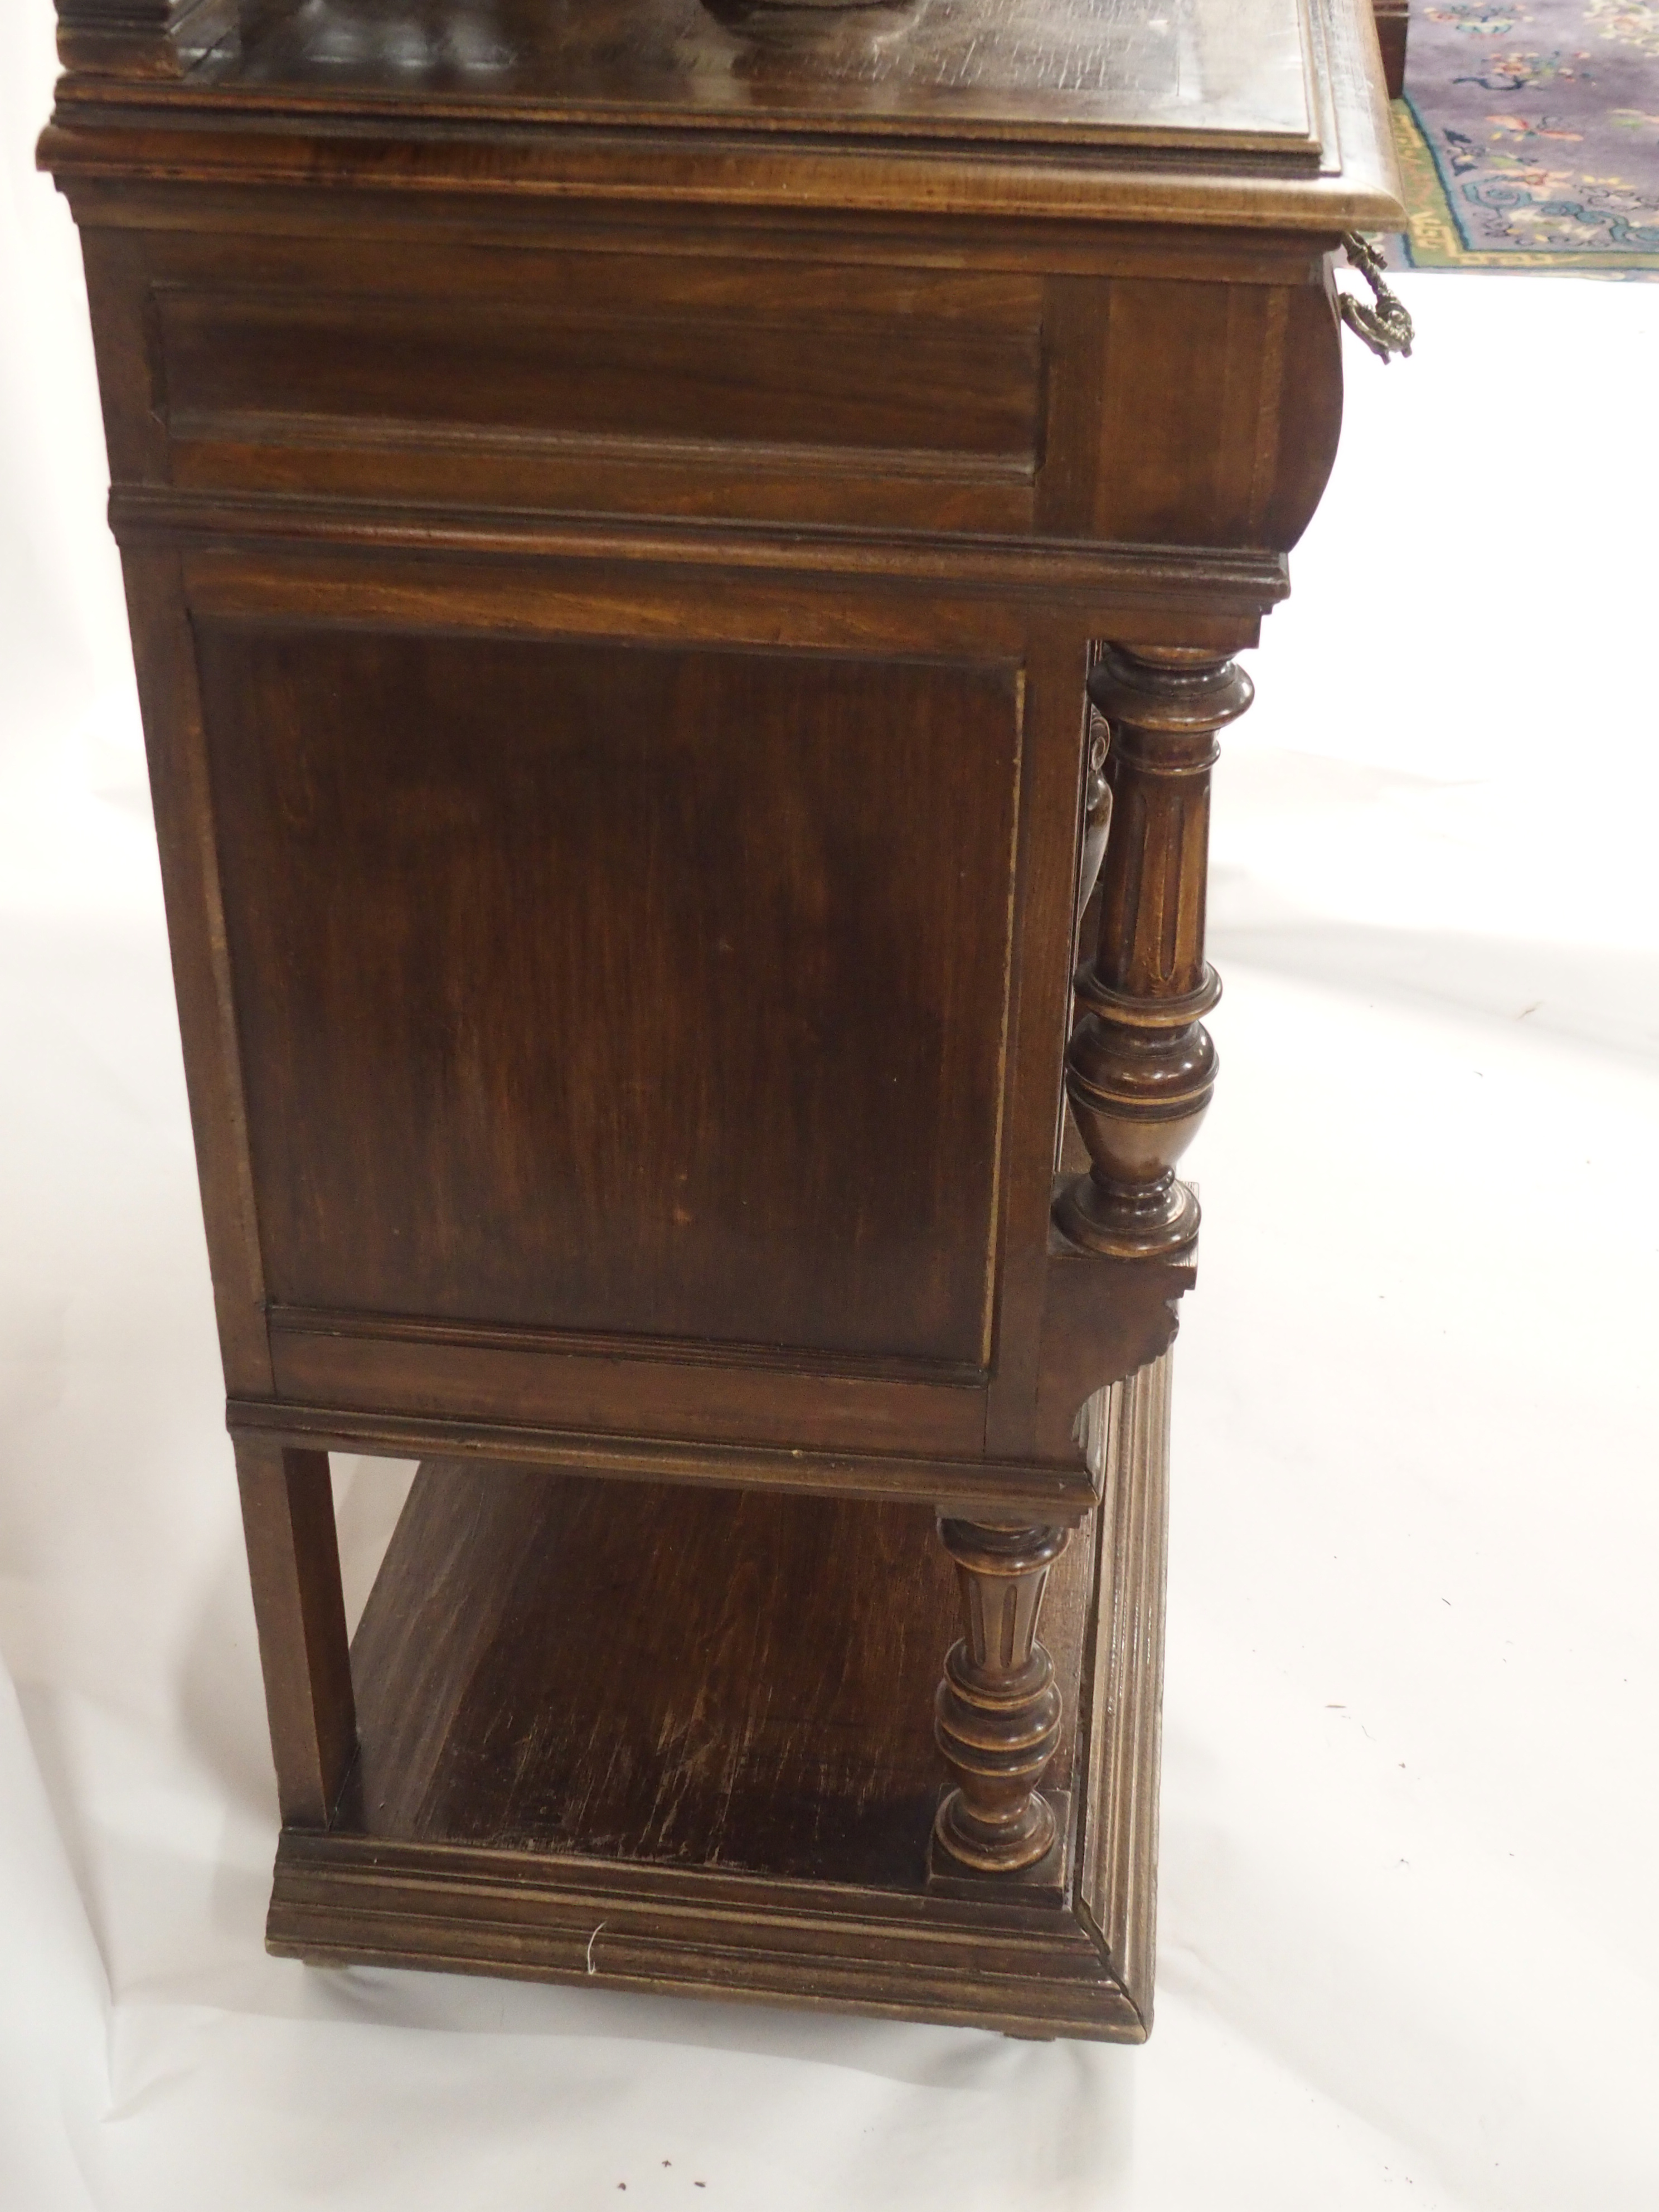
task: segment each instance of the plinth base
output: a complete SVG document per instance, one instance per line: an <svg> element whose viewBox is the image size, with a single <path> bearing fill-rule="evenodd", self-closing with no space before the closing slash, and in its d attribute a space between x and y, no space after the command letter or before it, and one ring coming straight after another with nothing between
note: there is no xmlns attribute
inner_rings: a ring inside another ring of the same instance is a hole
<svg viewBox="0 0 1659 2212"><path fill-rule="evenodd" d="M353 1644L361 1751L333 1828L283 1832L267 1935L272 1950L318 1962L395 1964L823 2007L1037 2034L1140 2041L1150 2026L1167 1451L1167 1358L1102 1395L1090 1427L1106 1463L1103 1510L1055 1566L1042 1625L1066 1698L1068 1725L1048 1777L1066 1828L1062 1882L929 1881L929 1838L943 1772L932 1735L933 1691L957 1624L952 1574L926 1509L735 1492L716 1493L434 1461L422 1468Z"/></svg>

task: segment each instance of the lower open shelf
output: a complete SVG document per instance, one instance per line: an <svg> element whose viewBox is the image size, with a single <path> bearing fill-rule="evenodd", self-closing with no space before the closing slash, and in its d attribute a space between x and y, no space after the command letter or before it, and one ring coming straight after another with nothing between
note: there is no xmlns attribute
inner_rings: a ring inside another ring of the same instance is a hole
<svg viewBox="0 0 1659 2212"><path fill-rule="evenodd" d="M945 1651L957 1632L954 1577L926 1509L738 1491L712 1492L438 1461L422 1466L352 1645L361 1751L333 1826L282 1835L268 1931L271 1949L321 1962L381 1962L847 2008L1030 2033L1141 2040L1150 2022L1167 1450L1168 1358L1103 1393L1095 1409L1104 1480L1102 1509L1056 1564L1042 1619L1069 1718L1046 1785L1070 1803L1069 1863L1062 1892L1024 1891L1005 1879L929 1887L927 1842L945 1774L933 1737L933 1700Z"/></svg>

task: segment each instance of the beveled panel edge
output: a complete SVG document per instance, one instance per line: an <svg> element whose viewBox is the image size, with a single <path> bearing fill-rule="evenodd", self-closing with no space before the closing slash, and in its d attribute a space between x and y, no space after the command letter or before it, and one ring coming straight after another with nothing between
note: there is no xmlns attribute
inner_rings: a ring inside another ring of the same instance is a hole
<svg viewBox="0 0 1659 2212"><path fill-rule="evenodd" d="M289 1446L407 1459L430 1455L584 1472L599 1476L820 1494L958 1508L968 1516L1003 1512L1075 1525L1088 1517L1097 1502L1095 1479L1080 1459L1073 1466L1036 1461L842 1452L562 1430L406 1413L332 1407L289 1401L232 1397L227 1401L227 1425L232 1434L272 1437Z"/></svg>

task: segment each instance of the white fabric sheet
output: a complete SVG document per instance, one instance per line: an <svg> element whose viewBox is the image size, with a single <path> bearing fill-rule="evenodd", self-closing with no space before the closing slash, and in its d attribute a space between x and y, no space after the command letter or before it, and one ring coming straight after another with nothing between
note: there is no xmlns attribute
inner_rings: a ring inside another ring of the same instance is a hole
<svg viewBox="0 0 1659 2212"><path fill-rule="evenodd" d="M1207 1210L1201 1276L1178 1352L1158 2027L1141 2051L390 1972L317 1972L264 1956L260 1933L276 1823L166 954L72 227L30 161L52 76L47 0L15 0L0 27L4 214L0 307L0 2203L15 2212L720 2206L762 2212L1368 2212L1371 2209L1648 2212L1659 2202L1654 1444L1656 720L1651 684L1659 289L1513 277L1405 279L1421 348L1388 372L1351 346L1348 434L1330 493L1254 665L1261 696L1218 777L1213 932L1223 1083L1194 1160ZM353 1601L360 1603L408 1472L347 1462L337 1475Z"/></svg>

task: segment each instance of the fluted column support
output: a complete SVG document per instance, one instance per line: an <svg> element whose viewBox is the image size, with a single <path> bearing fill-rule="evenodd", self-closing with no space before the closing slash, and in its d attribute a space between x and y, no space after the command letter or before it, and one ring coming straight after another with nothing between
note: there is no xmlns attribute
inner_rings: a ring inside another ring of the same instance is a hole
<svg viewBox="0 0 1659 2212"><path fill-rule="evenodd" d="M1075 977L1081 1012L1067 1051L1066 1089L1091 1169L1065 1188L1055 1205L1056 1224L1075 1244L1115 1256L1142 1259L1171 1253L1193 1242L1200 1221L1196 1196L1176 1178L1175 1167L1200 1125L1213 1091L1217 1055L1200 1018L1220 997L1220 982L1204 958L1210 783L1218 732L1247 708L1253 695L1249 678L1228 659L1198 648L1107 647L1089 679L1089 699L1110 727L1111 819L1103 872L1097 942Z"/></svg>
<svg viewBox="0 0 1659 2212"><path fill-rule="evenodd" d="M1038 1786L1060 1740L1062 1705L1051 1658L1036 1635L1049 1570L1068 1539L1066 1528L971 1522L940 1516L939 1536L956 1565L965 1633L949 1652L936 1701L936 1738L957 1785L941 1800L935 1826L935 1842L961 1866L984 1874L1014 1874L1046 1858L1057 1839L1056 1814Z"/></svg>

